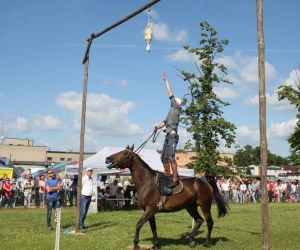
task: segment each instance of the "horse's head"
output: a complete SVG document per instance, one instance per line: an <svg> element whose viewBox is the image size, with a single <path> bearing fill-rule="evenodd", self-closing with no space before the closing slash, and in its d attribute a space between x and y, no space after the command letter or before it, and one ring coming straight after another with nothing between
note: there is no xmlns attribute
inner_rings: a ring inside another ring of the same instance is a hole
<svg viewBox="0 0 300 250"><path fill-rule="evenodd" d="M133 149L134 149L134 145L132 145L132 147L127 146L126 149L112 155L107 157L105 163L110 165L106 166L110 169L113 168L131 168L131 161L134 154Z"/></svg>

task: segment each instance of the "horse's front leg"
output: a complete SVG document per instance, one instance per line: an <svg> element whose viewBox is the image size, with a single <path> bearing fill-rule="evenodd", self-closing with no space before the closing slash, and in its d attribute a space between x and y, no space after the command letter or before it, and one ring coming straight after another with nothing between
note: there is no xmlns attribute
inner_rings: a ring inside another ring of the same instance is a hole
<svg viewBox="0 0 300 250"><path fill-rule="evenodd" d="M154 214L153 209L149 208L146 208L143 215L136 225L136 229L134 239L134 250L138 250L140 249L138 243L139 245L139 234L142 227L147 220Z"/></svg>
<svg viewBox="0 0 300 250"><path fill-rule="evenodd" d="M149 219L149 221L151 228L153 236L153 245L152 249L159 249L160 246L159 243L157 235L157 231L156 224L155 216L153 214Z"/></svg>

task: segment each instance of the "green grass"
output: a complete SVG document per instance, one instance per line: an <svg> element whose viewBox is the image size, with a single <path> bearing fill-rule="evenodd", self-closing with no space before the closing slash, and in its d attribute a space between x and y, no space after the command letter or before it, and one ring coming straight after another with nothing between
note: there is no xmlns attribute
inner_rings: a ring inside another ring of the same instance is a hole
<svg viewBox="0 0 300 250"><path fill-rule="evenodd" d="M62 234L61 239L61 249L66 250L113 249L132 249L135 224L142 214L141 210L137 211L125 211L103 212L87 216L86 225L88 226L87 233L81 236L68 235ZM48 232L46 225L46 209L12 209L1 209L0 214L0 249L25 249L50 250L54 249L55 232ZM261 219L260 210L260 204L246 204L248 205L231 206L230 212L226 217L218 219L216 213L216 207L212 209L215 224L212 235L213 249L262 249ZM270 204L270 227L271 245L272 249L285 250L299 249L300 243L300 204ZM161 249L189 249L186 237L191 230L191 219L186 211L166 214L157 214L156 218L159 238L162 246ZM66 228L74 229L75 214L75 210L70 208L64 208L62 211L62 233ZM151 245L151 240L152 236L149 224L147 222L141 230L140 239L140 245L142 249L148 249ZM196 248L202 249L202 244L206 235L206 225L204 224L200 227L200 232L196 238L198 244Z"/></svg>

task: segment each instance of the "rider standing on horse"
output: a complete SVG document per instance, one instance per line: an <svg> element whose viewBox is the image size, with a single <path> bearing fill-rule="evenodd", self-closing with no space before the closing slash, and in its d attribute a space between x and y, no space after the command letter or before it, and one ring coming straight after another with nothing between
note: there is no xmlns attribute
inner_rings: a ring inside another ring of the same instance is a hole
<svg viewBox="0 0 300 250"><path fill-rule="evenodd" d="M172 169L172 177L174 185L173 186L177 185L179 181L177 180L179 179L177 169L177 164L175 158L176 147L178 143L179 138L178 133L178 129L179 119L181 108L181 99L174 97L172 90L168 81L165 73L164 72L162 78L165 83L168 95L171 102L171 106L168 113L167 117L159 124L155 125L155 129L159 129L165 127L164 131L166 132L166 135L163 147L161 159L163 164L166 175L171 176L170 169L170 165Z"/></svg>

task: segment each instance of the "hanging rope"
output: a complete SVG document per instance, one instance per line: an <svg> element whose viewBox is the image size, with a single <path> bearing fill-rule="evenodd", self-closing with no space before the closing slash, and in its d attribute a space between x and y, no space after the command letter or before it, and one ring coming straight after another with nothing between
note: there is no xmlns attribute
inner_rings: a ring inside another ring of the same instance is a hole
<svg viewBox="0 0 300 250"><path fill-rule="evenodd" d="M147 23L149 24L150 22L150 14L151 10L150 7L147 11L148 21Z"/></svg>

